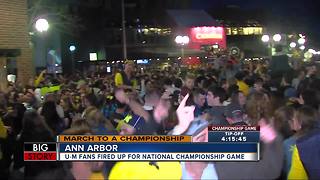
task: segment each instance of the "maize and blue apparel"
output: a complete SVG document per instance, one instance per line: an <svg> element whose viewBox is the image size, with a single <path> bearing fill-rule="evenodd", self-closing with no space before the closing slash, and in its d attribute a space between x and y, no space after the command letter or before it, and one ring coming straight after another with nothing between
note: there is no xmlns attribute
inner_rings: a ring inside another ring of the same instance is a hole
<svg viewBox="0 0 320 180"><path fill-rule="evenodd" d="M303 175L307 175L307 178L314 179L320 179L320 168L319 164L320 160L320 145L319 147L320 141L320 125L318 125L318 127L306 135L301 138L297 139L296 146L293 153L292 164L288 177L289 179L297 177L301 178L305 178L305 176L300 176Z"/></svg>

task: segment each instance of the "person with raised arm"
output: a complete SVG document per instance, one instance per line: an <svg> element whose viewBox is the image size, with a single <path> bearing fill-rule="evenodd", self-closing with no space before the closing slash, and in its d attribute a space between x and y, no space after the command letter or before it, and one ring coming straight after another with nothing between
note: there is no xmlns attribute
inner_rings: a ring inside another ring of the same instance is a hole
<svg viewBox="0 0 320 180"><path fill-rule="evenodd" d="M127 90L135 90L135 88L136 84L135 84L133 79L134 67L134 62L129 60L125 61L125 66L124 70L119 72L115 74L115 86L118 88L126 89Z"/></svg>

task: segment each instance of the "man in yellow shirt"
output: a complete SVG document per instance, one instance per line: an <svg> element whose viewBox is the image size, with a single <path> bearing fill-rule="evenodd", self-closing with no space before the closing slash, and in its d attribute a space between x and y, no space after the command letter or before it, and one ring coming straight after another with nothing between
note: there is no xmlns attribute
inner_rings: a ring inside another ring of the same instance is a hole
<svg viewBox="0 0 320 180"><path fill-rule="evenodd" d="M243 81L244 77L245 76L243 72L240 72L236 74L235 77L237 80L237 86L238 86L240 91L243 92L244 95L247 96L248 96L249 92L249 86Z"/></svg>
<svg viewBox="0 0 320 180"><path fill-rule="evenodd" d="M133 79L134 66L134 62L130 60L126 60L128 61L125 61L125 66L124 70L115 74L115 85L117 88L130 89L135 89L136 84Z"/></svg>

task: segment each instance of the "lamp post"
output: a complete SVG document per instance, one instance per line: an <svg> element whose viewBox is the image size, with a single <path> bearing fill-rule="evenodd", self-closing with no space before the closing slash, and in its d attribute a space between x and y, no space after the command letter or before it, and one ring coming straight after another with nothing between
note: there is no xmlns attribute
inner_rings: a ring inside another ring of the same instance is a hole
<svg viewBox="0 0 320 180"><path fill-rule="evenodd" d="M71 71L73 75L74 72L74 68L75 70L74 63L74 52L76 49L77 48L73 45L72 44L69 48L71 55L71 66L72 70Z"/></svg>
<svg viewBox="0 0 320 180"><path fill-rule="evenodd" d="M271 57L272 55L272 49L274 45L275 44L280 43L281 39L282 41L282 37L281 35L277 33L278 34L274 34L272 37L272 38L271 40L269 35L263 35L261 38L262 42L267 44L268 46L269 51L268 53Z"/></svg>
<svg viewBox="0 0 320 180"><path fill-rule="evenodd" d="M125 4L124 0L121 0L121 7L122 23L122 32L123 48L123 57L125 61L127 58L127 49L126 36L125 17Z"/></svg>
<svg viewBox="0 0 320 180"><path fill-rule="evenodd" d="M181 57L183 60L184 56L184 45L187 45L188 44L190 40L188 36L184 36L178 35L177 37L176 35L175 41L177 44L181 46Z"/></svg>
<svg viewBox="0 0 320 180"><path fill-rule="evenodd" d="M42 59L44 59L46 64L47 64L47 70L51 69L50 68L50 65L48 65L48 58L47 60L48 52L48 44L46 35L48 34L42 34L46 32L47 32L49 28L49 24L47 19L41 18L40 18L35 21L35 27L36 31L43 35L41 38L44 45L43 47L45 51L45 57ZM33 62L34 66L36 66L35 59L35 57L34 56L33 58ZM38 50L38 46L40 49L42 48L38 45L40 44L36 44ZM32 54L35 56L35 53L35 52ZM35 51L35 48L33 48L33 52L34 50ZM42 52L41 49L39 52Z"/></svg>
<svg viewBox="0 0 320 180"><path fill-rule="evenodd" d="M264 35L261 37L261 41L266 44L267 44L268 52L268 56L271 56L272 54L272 50L270 40L270 36L268 35Z"/></svg>

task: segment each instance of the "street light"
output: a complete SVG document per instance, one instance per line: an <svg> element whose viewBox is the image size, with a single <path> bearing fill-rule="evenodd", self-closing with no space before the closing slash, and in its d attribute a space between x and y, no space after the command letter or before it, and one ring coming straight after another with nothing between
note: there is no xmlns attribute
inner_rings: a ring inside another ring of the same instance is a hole
<svg viewBox="0 0 320 180"><path fill-rule="evenodd" d="M303 38L299 38L298 41L299 44L301 45L305 44L306 40Z"/></svg>
<svg viewBox="0 0 320 180"><path fill-rule="evenodd" d="M265 36L264 34L261 38L261 41L266 44L267 44L268 55L271 55L272 53L272 41L270 41L270 36L265 34Z"/></svg>
<svg viewBox="0 0 320 180"><path fill-rule="evenodd" d="M40 51L44 50L45 52L41 55L44 61L47 62L48 62L48 54L50 54L50 51L48 49L48 43L47 38L45 34L42 34L41 40L43 43L43 48L39 47L36 40L34 40L35 48L33 48L34 53L39 50ZM40 18L36 20L34 26L35 30L39 32L40 33L48 31L49 27L49 24L47 20L43 18ZM47 65L48 70L51 72L51 67L50 63L46 63ZM34 62L35 64L34 60L38 59L37 58L33 58L33 64ZM32 34L34 34L34 32L29 33ZM53 71L55 75L55 73L57 71ZM53 68L55 68L54 66Z"/></svg>
<svg viewBox="0 0 320 180"><path fill-rule="evenodd" d="M175 42L179 45L181 45L181 56L183 60L184 57L184 45L188 44L190 40L188 36L184 36L178 35L177 37L176 35Z"/></svg>
<svg viewBox="0 0 320 180"><path fill-rule="evenodd" d="M188 44L190 40L188 36L183 36L182 39L182 45Z"/></svg>
<svg viewBox="0 0 320 180"><path fill-rule="evenodd" d="M49 24L47 20L45 19L41 19L43 18L39 19L36 21L35 28L38 30L36 31L42 32L47 31L49 28Z"/></svg>
<svg viewBox="0 0 320 180"><path fill-rule="evenodd" d="M176 35L175 41L177 44L182 45L188 44L190 40L188 36L182 36L178 35L177 37Z"/></svg>
<svg viewBox="0 0 320 180"><path fill-rule="evenodd" d="M71 71L73 74L75 66L74 61L74 52L76 49L77 48L73 45L70 45L69 48L71 55L71 69L72 67Z"/></svg>
<svg viewBox="0 0 320 180"><path fill-rule="evenodd" d="M263 35L261 39L263 41L261 42L267 43L265 42L269 42L270 38L269 35Z"/></svg>
<svg viewBox="0 0 320 180"><path fill-rule="evenodd" d="M292 48L295 48L297 44L294 42L292 42L288 45Z"/></svg>
<svg viewBox="0 0 320 180"><path fill-rule="evenodd" d="M180 36L176 36L175 41L178 45L179 44L182 42L182 36L178 35Z"/></svg>
<svg viewBox="0 0 320 180"><path fill-rule="evenodd" d="M273 40L276 42L282 41L281 40L281 35L280 34L276 34L273 36Z"/></svg>
<svg viewBox="0 0 320 180"><path fill-rule="evenodd" d="M72 52L76 50L76 47L73 45L72 44L69 48L70 51Z"/></svg>

